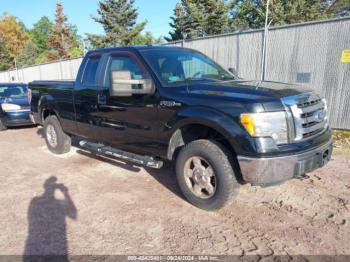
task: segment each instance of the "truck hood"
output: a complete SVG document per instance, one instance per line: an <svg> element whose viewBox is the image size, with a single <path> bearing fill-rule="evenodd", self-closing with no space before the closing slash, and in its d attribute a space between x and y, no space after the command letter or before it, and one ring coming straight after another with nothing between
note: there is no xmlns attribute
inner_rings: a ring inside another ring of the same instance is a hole
<svg viewBox="0 0 350 262"><path fill-rule="evenodd" d="M11 104L13 104L25 107L29 106L28 98L25 96L26 97L10 98L0 98L0 104L6 103Z"/></svg>
<svg viewBox="0 0 350 262"><path fill-rule="evenodd" d="M251 81L239 80L237 81L216 82L206 83L193 83L188 86L188 90L190 94L206 95L215 96L219 96L222 98L228 98L243 99L259 101L269 101L291 96L297 95L313 91L298 85L279 82L263 81L265 82L257 81Z"/></svg>

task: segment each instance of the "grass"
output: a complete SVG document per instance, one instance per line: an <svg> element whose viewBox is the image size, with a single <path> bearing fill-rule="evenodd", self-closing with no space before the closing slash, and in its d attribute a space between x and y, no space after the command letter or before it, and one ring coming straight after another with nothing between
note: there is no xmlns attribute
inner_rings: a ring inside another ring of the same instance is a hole
<svg viewBox="0 0 350 262"><path fill-rule="evenodd" d="M333 130L333 137L335 142L335 146L338 147L350 150L350 131L348 130Z"/></svg>

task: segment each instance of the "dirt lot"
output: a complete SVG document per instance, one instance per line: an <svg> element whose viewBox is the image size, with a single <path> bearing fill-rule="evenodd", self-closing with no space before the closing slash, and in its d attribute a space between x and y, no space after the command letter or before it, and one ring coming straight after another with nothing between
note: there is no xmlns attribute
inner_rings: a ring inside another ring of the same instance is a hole
<svg viewBox="0 0 350 262"><path fill-rule="evenodd" d="M57 254L68 252L75 255L84 254L104 255L116 254L258 254L262 256L296 254L350 254L350 151L336 147L333 159L328 166L319 171L310 174L310 178L304 181L294 180L276 187L262 189L246 185L242 187L238 198L231 206L215 213L208 213L195 208L184 200L176 184L172 169L148 170L116 161L95 158L88 153L73 148L72 152L64 156L56 156L49 153L37 127L24 129L13 129L0 133L0 197L1 201L0 218L0 254Z"/></svg>

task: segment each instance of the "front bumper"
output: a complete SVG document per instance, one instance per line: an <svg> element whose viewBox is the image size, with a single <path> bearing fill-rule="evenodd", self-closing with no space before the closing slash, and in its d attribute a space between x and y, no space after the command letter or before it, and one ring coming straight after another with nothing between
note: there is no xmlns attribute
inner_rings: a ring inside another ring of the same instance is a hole
<svg viewBox="0 0 350 262"><path fill-rule="evenodd" d="M333 147L333 141L331 140L326 143L314 149L304 152L298 154L278 157L264 158L254 158L242 156L238 156L238 161L240 165L242 176L244 181L253 185L268 186L281 183L292 178L297 178L307 173L324 166L331 158Z"/></svg>
<svg viewBox="0 0 350 262"><path fill-rule="evenodd" d="M30 110L19 110L17 111L5 112L4 116L2 119L3 123L7 126L22 126L33 125L33 123L30 118L29 113L30 115Z"/></svg>

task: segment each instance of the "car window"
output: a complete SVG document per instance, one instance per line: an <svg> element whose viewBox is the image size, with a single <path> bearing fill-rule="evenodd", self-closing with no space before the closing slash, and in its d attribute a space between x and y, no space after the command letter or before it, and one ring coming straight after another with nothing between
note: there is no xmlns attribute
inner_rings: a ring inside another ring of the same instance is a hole
<svg viewBox="0 0 350 262"><path fill-rule="evenodd" d="M109 63L107 69L105 81L105 86L110 86L111 84L111 73L114 71L130 71L132 80L139 80L143 79L144 72L143 71L139 65L131 58L127 56L112 56L109 61Z"/></svg>
<svg viewBox="0 0 350 262"><path fill-rule="evenodd" d="M219 74L218 69L211 64L209 63L203 63L203 61L195 57L192 57L188 60L182 61L183 71L184 69L184 74L186 79L192 78L192 77L197 75L198 76L199 74L209 76L213 75L215 76Z"/></svg>
<svg viewBox="0 0 350 262"><path fill-rule="evenodd" d="M236 80L235 76L223 68L208 57L197 51L186 49L147 49L141 51L141 54L160 80L164 86L178 86L187 83L202 81L205 82L215 82L219 81Z"/></svg>
<svg viewBox="0 0 350 262"><path fill-rule="evenodd" d="M3 98L8 98L25 97L27 94L27 87L25 86L0 86L0 97Z"/></svg>
<svg viewBox="0 0 350 262"><path fill-rule="evenodd" d="M82 82L83 85L89 85L87 86L93 85L97 85L98 75L97 76L97 71L100 60L100 56L93 56L95 57L90 57L87 62L84 72Z"/></svg>

